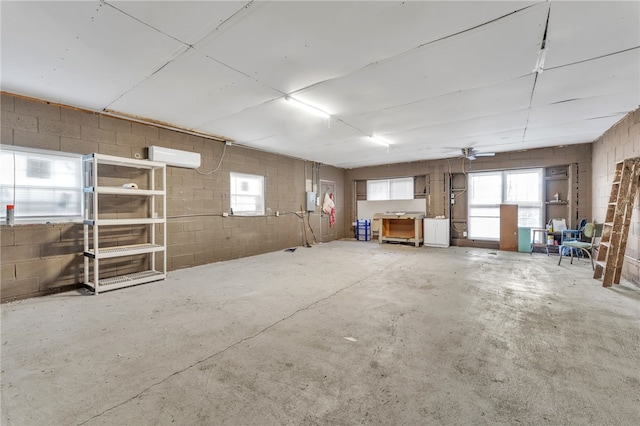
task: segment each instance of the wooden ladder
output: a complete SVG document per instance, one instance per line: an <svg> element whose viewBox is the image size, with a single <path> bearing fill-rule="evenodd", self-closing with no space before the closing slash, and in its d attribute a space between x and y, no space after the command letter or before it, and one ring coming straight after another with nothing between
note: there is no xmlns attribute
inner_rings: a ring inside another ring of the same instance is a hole
<svg viewBox="0 0 640 426"><path fill-rule="evenodd" d="M596 279L603 278L603 287L611 287L614 283L619 285L626 248L631 217L634 205L638 184L638 178L640 174L640 157L623 160L617 163L609 201L603 226L601 239L599 243L594 275Z"/></svg>

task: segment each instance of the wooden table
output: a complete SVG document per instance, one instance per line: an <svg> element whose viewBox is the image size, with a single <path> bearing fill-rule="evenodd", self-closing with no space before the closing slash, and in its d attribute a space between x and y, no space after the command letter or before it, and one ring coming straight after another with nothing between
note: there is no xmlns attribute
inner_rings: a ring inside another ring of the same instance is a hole
<svg viewBox="0 0 640 426"><path fill-rule="evenodd" d="M373 219L379 219L381 223L379 234L379 243L392 242L411 243L418 247L424 242L423 235L423 224L424 214L408 213L386 213L384 214L376 214Z"/></svg>

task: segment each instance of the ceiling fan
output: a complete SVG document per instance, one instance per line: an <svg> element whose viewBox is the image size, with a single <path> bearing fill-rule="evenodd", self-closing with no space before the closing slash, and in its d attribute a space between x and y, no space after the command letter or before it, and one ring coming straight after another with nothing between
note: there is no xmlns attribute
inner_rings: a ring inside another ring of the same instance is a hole
<svg viewBox="0 0 640 426"><path fill-rule="evenodd" d="M469 147L467 148L463 148L461 149L462 153L462 157L467 159L471 161L476 159L476 157L491 157L495 155L495 153L491 152L478 152L474 149L476 148Z"/></svg>

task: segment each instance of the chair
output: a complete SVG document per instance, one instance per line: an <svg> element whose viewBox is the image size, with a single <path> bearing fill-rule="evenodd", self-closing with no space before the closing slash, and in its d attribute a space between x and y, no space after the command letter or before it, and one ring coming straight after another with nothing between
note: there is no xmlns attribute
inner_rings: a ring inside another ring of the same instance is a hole
<svg viewBox="0 0 640 426"><path fill-rule="evenodd" d="M587 219L583 218L579 223L577 229L566 229L561 231L561 247L565 242L574 241L582 241L584 228L587 223ZM562 249L559 251L560 255L566 255L570 255L569 251L573 251L577 256L580 252L580 250L575 248L569 249L571 250L566 250L566 254L564 253Z"/></svg>
<svg viewBox="0 0 640 426"><path fill-rule="evenodd" d="M584 228L582 234L583 239L589 239L589 241L571 240L563 242L559 249L561 254L564 246L570 248L571 264L573 263L574 249L583 253L590 258L593 271L595 268L592 254L602 233L603 224L587 223ZM558 266L560 265L563 257L562 254L559 258Z"/></svg>

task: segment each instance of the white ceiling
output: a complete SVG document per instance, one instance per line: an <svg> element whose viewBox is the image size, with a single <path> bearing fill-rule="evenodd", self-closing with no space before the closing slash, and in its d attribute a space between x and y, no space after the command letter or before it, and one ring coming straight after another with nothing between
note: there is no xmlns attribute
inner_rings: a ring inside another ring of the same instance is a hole
<svg viewBox="0 0 640 426"><path fill-rule="evenodd" d="M553 1L304 1L208 2L168 1L1 2L1 89L10 92L91 110L146 118L203 133L218 135L243 145L345 168L458 156L462 147L472 146L481 151L499 152L591 142L640 103L640 1ZM284 100L287 95L330 113L329 121L300 110ZM532 72L546 31L546 53L543 73ZM371 140L369 135L378 135L391 144L390 149Z"/></svg>

